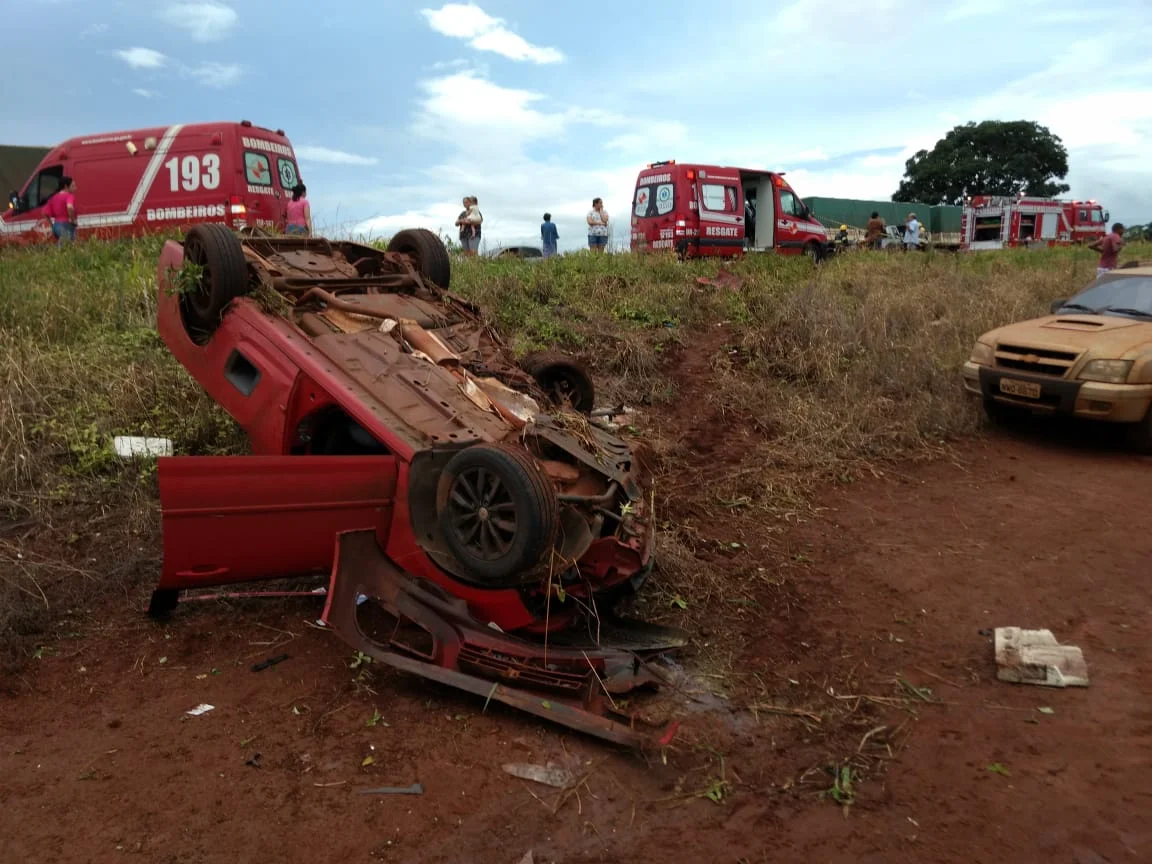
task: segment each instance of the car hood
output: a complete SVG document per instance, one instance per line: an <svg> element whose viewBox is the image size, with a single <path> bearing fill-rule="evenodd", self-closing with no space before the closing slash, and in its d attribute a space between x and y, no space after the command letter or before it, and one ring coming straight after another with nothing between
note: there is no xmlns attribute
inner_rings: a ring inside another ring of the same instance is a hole
<svg viewBox="0 0 1152 864"><path fill-rule="evenodd" d="M1048 316L1005 326L988 332L979 341L994 345L1017 344L1028 347L1041 347L1080 353L1089 350L1099 354L1117 358L1152 342L1152 322L1115 315L1075 314L1068 313Z"/></svg>

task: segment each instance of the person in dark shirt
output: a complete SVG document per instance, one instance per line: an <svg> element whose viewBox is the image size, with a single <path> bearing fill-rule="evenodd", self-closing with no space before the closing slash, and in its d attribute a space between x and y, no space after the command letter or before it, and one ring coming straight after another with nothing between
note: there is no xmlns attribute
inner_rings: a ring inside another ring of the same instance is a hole
<svg viewBox="0 0 1152 864"><path fill-rule="evenodd" d="M1111 232L1103 238L1089 247L1101 253L1097 268L1097 277L1116 268L1119 254L1125 244L1123 239L1124 227L1120 222L1112 225Z"/></svg>
<svg viewBox="0 0 1152 864"><path fill-rule="evenodd" d="M877 249L882 249L882 240L886 231L886 227L884 221L880 216L878 212L873 211L870 218L866 224L865 242L866 248Z"/></svg>
<svg viewBox="0 0 1152 864"><path fill-rule="evenodd" d="M550 213L543 214L543 222L541 226L542 252L544 258L555 256L557 253L558 231L556 225L552 222Z"/></svg>

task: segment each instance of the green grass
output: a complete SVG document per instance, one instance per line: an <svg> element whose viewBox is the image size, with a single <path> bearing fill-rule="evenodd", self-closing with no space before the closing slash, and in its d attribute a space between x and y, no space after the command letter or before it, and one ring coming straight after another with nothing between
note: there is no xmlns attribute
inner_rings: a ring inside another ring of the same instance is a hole
<svg viewBox="0 0 1152 864"><path fill-rule="evenodd" d="M977 335L994 326L1045 312L1051 299L1073 293L1094 275L1095 256L1083 249L970 255L928 254L853 254L814 269L808 261L762 256L724 265L743 281L738 291L697 284L697 278L715 276L721 263L580 253L540 262L479 258L454 260L453 289L478 302L519 353L554 345L578 350L593 363L603 397L644 407L640 430L654 439L664 472L674 471L693 456L671 418L698 417L727 431L740 429L740 469L707 478L707 495L770 511L802 503L816 482L849 476L863 464L925 452L978 428L978 414L962 393L957 371ZM161 239L112 244L84 243L65 249L0 250L0 526L31 525L37 530L0 532L0 631L27 635L20 650L30 652L37 635L60 609L108 588L108 575L90 560L128 548L150 580L158 557L155 482L150 464L125 463L111 454L112 435L165 435L185 454L244 452L244 439L235 426L169 355L155 333L156 271ZM706 348L707 381L687 381L677 372L677 359ZM118 514L94 528L91 514Z"/></svg>

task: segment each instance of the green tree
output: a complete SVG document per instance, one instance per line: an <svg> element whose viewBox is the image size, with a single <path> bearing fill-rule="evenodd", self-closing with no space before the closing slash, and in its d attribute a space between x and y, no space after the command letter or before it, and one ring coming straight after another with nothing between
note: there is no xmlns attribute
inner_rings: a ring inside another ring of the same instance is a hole
<svg viewBox="0 0 1152 864"><path fill-rule="evenodd" d="M1067 151L1060 138L1045 127L1031 121L984 121L955 127L929 151L921 150L906 162L905 176L891 200L896 201L916 201L932 204L960 205L967 195L1019 195L1054 197L1069 190L1069 185L1053 181L1063 180L1068 171Z"/></svg>

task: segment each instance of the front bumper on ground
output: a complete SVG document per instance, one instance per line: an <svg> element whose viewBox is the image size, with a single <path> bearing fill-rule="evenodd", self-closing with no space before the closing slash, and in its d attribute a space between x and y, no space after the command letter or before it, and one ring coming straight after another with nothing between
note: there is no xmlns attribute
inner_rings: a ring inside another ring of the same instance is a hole
<svg viewBox="0 0 1152 864"><path fill-rule="evenodd" d="M602 614L595 633L568 632L552 634L548 642L528 641L488 626L472 617L466 603L431 583L402 572L381 552L373 530L339 533L323 621L351 647L388 666L472 693L488 702L495 701L618 744L639 749L667 744L675 733L678 723L654 724L642 715L633 699L617 699L638 690L655 689L665 682L665 675L653 661L658 655L685 646L689 637L681 630Z"/></svg>
<svg viewBox="0 0 1152 864"><path fill-rule="evenodd" d="M979 365L968 361L963 366L964 387L969 392L1000 403L1040 413L1058 414L1119 423L1133 423L1141 421L1147 413L1152 402L1152 385L1113 384L1100 382L1071 380ZM1040 389L1039 397L1035 399L1006 393L1001 389L1001 379L1037 384Z"/></svg>

